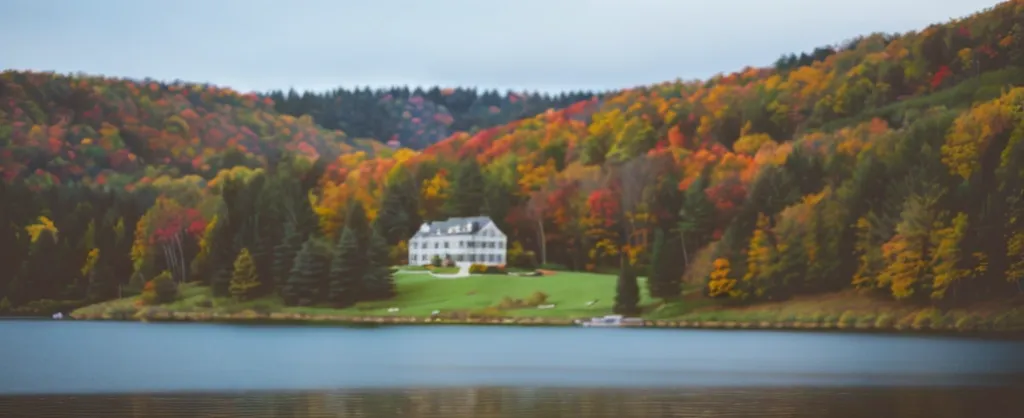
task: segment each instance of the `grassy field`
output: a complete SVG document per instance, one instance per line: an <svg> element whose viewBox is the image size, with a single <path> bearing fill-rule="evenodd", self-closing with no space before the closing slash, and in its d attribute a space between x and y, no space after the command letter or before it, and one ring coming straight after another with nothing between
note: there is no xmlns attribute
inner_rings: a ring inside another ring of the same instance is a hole
<svg viewBox="0 0 1024 418"><path fill-rule="evenodd" d="M386 301L361 303L346 309L326 307L286 307L277 296L240 303L228 298L212 298L208 287L189 284L182 286L179 301L153 308L135 307L136 298L119 299L82 308L72 313L75 318L130 318L147 309L175 312L230 314L246 312L312 315L337 318L356 317L429 317L436 309L443 316L470 315L480 317L527 318L560 320L600 316L612 313L616 277L612 275L575 272L562 272L536 277L481 275L450 279L435 278L424 271L406 271L396 275L397 297ZM652 321L697 323L711 327L737 325L765 327L824 328L973 330L1024 330L1024 302L1013 300L946 311L873 297L853 291L798 297L785 301L744 306L731 306L703 297L699 286L685 285L682 299L668 302L653 300L646 296L646 279L639 279L643 317ZM526 304L538 291L547 296L544 305L554 305L544 310L535 301Z"/></svg>
<svg viewBox="0 0 1024 418"><path fill-rule="evenodd" d="M410 271L395 275L398 296L390 300L377 302L365 302L346 309L336 309L328 307L285 307L278 297L268 297L241 303L225 298L213 298L207 287L187 284L182 287L180 300L161 307L175 311L209 311L235 312L247 309L266 311L314 314L427 316L436 310L447 312L485 312L495 316L515 316L572 318L606 315L612 312L616 277L611 275L574 272L561 272L551 275L532 277L524 277L493 275L475 275L463 278L447 279L436 278L424 272ZM75 314L92 316L105 311L132 309L137 298L133 297L93 305L77 310ZM500 307L505 299L527 301L535 292L543 292L547 297L543 304L555 306L541 310L535 306L525 307ZM641 293L645 295L645 280L640 278ZM652 301L644 296L640 303L649 305ZM398 312L388 312L389 308L399 308Z"/></svg>

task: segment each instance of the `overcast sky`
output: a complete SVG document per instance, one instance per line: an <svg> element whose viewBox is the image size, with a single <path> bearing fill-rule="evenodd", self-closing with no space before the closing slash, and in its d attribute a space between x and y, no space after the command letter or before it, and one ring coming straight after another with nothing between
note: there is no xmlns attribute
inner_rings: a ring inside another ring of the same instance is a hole
<svg viewBox="0 0 1024 418"><path fill-rule="evenodd" d="M0 67L163 79L209 82L245 91L294 88L319 90L340 86L367 85L454 85L519 90L612 89L676 79L702 78L752 65L769 65L783 53L806 51L874 31L901 32L967 15L998 3L991 0L383 0L0 0Z"/></svg>

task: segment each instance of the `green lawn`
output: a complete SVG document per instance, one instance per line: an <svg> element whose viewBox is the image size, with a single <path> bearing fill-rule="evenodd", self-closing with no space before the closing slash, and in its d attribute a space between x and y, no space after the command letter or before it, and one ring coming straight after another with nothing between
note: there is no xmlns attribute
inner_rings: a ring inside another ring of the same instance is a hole
<svg viewBox="0 0 1024 418"><path fill-rule="evenodd" d="M611 313L614 300L616 277L612 275L576 272L559 272L552 275L532 277L522 277L498 275L473 275L468 277L448 279L436 278L428 274L410 272L395 275L398 296L390 300L361 303L347 309L336 309L328 307L285 307L278 297L268 297L240 304L228 298L212 298L207 287L194 285L183 285L179 300L162 307L174 311L236 312L246 309L313 314L428 316L437 309L443 312L478 312L486 310L494 314L512 317L520 316L569 318L599 316ZM534 306L508 309L497 309L504 298L527 300L536 291L548 295L545 304L553 304L554 308L540 309ZM132 297L89 306L75 312L91 314L113 310L131 310L137 298ZM653 303L646 295L646 280L640 277L641 305ZM391 307L398 308L399 312L387 312ZM597 300L590 307L586 303Z"/></svg>
<svg viewBox="0 0 1024 418"><path fill-rule="evenodd" d="M426 317L437 309L443 316L473 314L477 316L545 318L563 320L612 314L616 284L615 275L575 272L558 272L548 276L524 277L497 275L474 275L469 277L445 279L418 272L407 272L395 276L398 295L391 300L361 303L345 309L326 307L286 307L276 295L238 304L230 298L212 298L208 287L191 284L183 285L178 301L154 309L166 311L197 314L218 313L234 314L248 312L319 315L342 317L375 317L379 316ZM641 305L644 309L643 317L654 320L718 323L799 324L826 327L890 329L924 328L943 329L1024 329L1024 304L1020 300L976 306L945 312L923 306L916 306L851 291L796 297L786 301L739 306L729 305L702 296L700 285L686 285L680 300L668 302L650 299L647 295L646 280L640 277ZM72 317L132 318L140 308L134 306L136 298L132 297L92 305L73 312ZM505 299L527 300L537 292L543 292L552 308L540 309L535 304L518 307L500 307ZM388 312L389 308L398 308L398 312Z"/></svg>

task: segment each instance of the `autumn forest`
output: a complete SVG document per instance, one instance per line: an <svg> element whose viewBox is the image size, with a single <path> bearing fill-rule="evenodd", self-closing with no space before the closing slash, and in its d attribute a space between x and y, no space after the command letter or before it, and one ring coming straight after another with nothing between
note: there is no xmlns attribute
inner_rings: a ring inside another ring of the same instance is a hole
<svg viewBox="0 0 1024 418"><path fill-rule="evenodd" d="M394 265L406 263L408 239L423 221L486 214L508 235L510 268L603 272L618 276L615 312L640 314L639 291L661 300L679 299L685 284L699 284L701 296L737 307L854 289L898 303L948 309L1020 298L1024 291L1024 86L1024 0L1011 0L970 16L903 34L874 34L704 80L671 82L611 92L577 92L553 95L444 88L242 93L211 85L18 71L0 73L0 227L0 313L45 314L136 293L152 305L174 300L177 283L203 283L219 296L249 299L274 294L290 306L346 306L395 296Z"/></svg>

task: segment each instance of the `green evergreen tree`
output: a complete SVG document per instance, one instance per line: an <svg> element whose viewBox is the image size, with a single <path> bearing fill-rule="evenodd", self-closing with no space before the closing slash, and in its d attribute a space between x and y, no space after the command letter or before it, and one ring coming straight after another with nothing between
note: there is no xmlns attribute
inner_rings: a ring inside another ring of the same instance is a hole
<svg viewBox="0 0 1024 418"><path fill-rule="evenodd" d="M232 296L237 300L244 301L252 298L260 286L260 283L254 262L248 249L243 248L235 262L229 290Z"/></svg>
<svg viewBox="0 0 1024 418"><path fill-rule="evenodd" d="M613 310L616 314L625 315L634 315L639 314L639 309L638 305L640 296L637 278L632 266L624 265L620 271L618 278Z"/></svg>
<svg viewBox="0 0 1024 418"><path fill-rule="evenodd" d="M395 287L393 275L394 271L390 264L389 251L390 249L383 236L377 228L374 228L374 233L371 238L370 244L367 250L367 255L366 259L368 263L363 282L366 289L366 297L371 300L376 300L387 299L393 297L395 293Z"/></svg>
<svg viewBox="0 0 1024 418"><path fill-rule="evenodd" d="M451 217L466 217L479 215L485 206L485 184L483 174L475 160L470 159L461 163L456 169L451 194L445 205L445 212Z"/></svg>
<svg viewBox="0 0 1024 418"><path fill-rule="evenodd" d="M364 248L364 244L357 241L356 232L351 228L345 227L338 242L330 268L330 280L328 294L329 300L338 307L346 307L366 298L366 287L364 283L365 274L368 270L369 265Z"/></svg>
<svg viewBox="0 0 1024 418"><path fill-rule="evenodd" d="M389 245L394 245L403 240L407 240L416 230L422 221L418 211L418 198L419 188L413 183L412 178L403 167L399 166L400 173L394 175L394 180L386 186L382 200L376 223L380 224L381 230Z"/></svg>
<svg viewBox="0 0 1024 418"><path fill-rule="evenodd" d="M99 301L111 299L117 297L118 284L117 279L114 275L111 260L112 248L105 251L101 249L95 264L89 272L87 277L88 283L87 295L90 300Z"/></svg>
<svg viewBox="0 0 1024 418"><path fill-rule="evenodd" d="M323 301L325 292L327 288L327 278L331 257L330 246L319 237L310 237L302 246L295 259L290 275L282 290L282 296L286 304L290 305L307 306Z"/></svg>
<svg viewBox="0 0 1024 418"><path fill-rule="evenodd" d="M680 261L681 243L679 239L662 229L656 229L655 234L649 276L647 281L649 294L652 298L671 299L679 297L682 290L681 280L683 272L683 265Z"/></svg>
<svg viewBox="0 0 1024 418"><path fill-rule="evenodd" d="M277 291L280 293L288 280L297 254L302 247L304 240L293 222L287 222L284 228L284 236L282 240L273 250L273 263L271 269L273 278Z"/></svg>
<svg viewBox="0 0 1024 418"><path fill-rule="evenodd" d="M353 201L350 206L348 213L345 219L345 228L350 229L355 235L355 237L361 248L365 248L369 241L372 233L365 210L361 203L357 201Z"/></svg>

